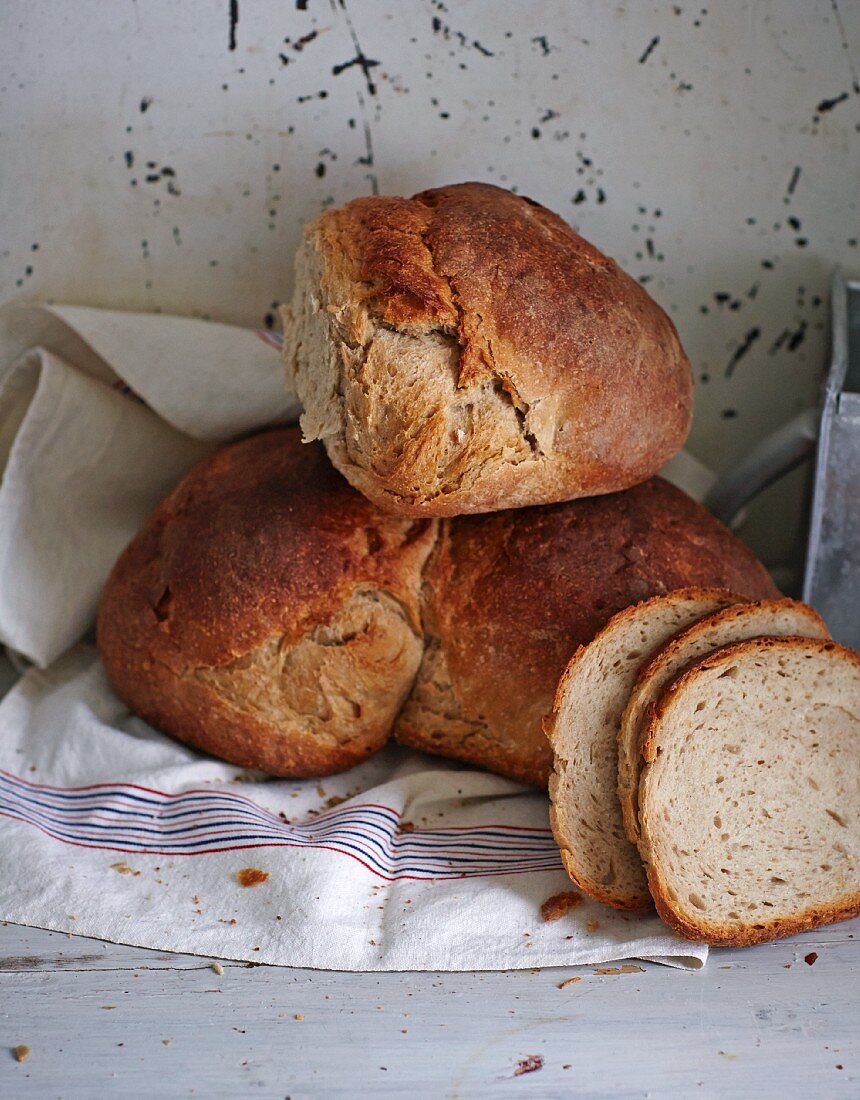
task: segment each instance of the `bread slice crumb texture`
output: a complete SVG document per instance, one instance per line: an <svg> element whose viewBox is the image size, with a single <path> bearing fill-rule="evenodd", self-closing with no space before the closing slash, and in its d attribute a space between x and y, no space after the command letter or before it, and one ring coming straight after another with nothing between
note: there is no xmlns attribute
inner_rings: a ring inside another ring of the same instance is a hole
<svg viewBox="0 0 860 1100"><path fill-rule="evenodd" d="M860 655L831 641L764 637L724 647L688 668L664 694L650 723L645 749L647 763L639 786L641 849L658 912L670 925L689 938L718 945L750 945L860 914Z"/></svg>
<svg viewBox="0 0 860 1100"><path fill-rule="evenodd" d="M819 614L808 605L789 599L737 604L705 616L674 637L640 670L623 715L618 740L618 795L627 836L634 844L639 841L638 788L643 763L641 751L650 711L667 685L688 665L722 646L761 636L798 636L828 639L829 633Z"/></svg>
<svg viewBox="0 0 860 1100"><path fill-rule="evenodd" d="M618 796L618 759L617 740L623 711L641 665L674 634L702 616L738 600L731 593L718 589L688 588L642 602L615 615L591 643L576 652L560 681L553 708L544 725L554 753L554 770L550 779L551 823L566 869L572 880L594 898L623 910L648 906L651 900L639 853L625 834Z"/></svg>

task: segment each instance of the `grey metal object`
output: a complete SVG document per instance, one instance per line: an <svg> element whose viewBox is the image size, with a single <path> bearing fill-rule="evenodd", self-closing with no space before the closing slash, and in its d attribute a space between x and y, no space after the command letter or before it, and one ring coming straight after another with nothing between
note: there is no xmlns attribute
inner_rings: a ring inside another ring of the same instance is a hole
<svg viewBox="0 0 860 1100"><path fill-rule="evenodd" d="M733 525L744 508L757 494L816 452L816 468L802 597L822 613L836 640L860 649L860 280L850 280L837 270L832 285L832 356L821 410L808 409L760 442L745 458L717 481L704 500L707 507L726 524Z"/></svg>
<svg viewBox="0 0 860 1100"><path fill-rule="evenodd" d="M860 647L860 281L847 280L838 271L834 278L832 300L832 360L825 391L817 452L815 481L803 594L805 599L819 609L836 639L851 646Z"/></svg>
<svg viewBox="0 0 860 1100"><path fill-rule="evenodd" d="M807 459L815 452L819 429L819 413L817 409L807 409L765 438L743 459L716 482L706 495L704 503L716 517L729 526L736 526L746 504L762 491Z"/></svg>

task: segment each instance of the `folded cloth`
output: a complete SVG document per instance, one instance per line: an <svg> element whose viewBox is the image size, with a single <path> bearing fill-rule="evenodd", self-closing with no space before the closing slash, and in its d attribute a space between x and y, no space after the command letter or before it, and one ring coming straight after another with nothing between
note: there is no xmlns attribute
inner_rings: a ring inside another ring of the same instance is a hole
<svg viewBox="0 0 860 1100"><path fill-rule="evenodd" d="M0 460L5 468L0 489L0 641L44 667L83 634L93 620L101 587L113 562L158 501L214 444L269 424L295 419L299 405L287 394L271 336L209 322L72 307L12 305L0 310Z"/></svg>
<svg viewBox="0 0 860 1100"><path fill-rule="evenodd" d="M494 969L602 962L636 956L687 966L702 965L707 949L678 938L653 915L619 914L572 892L547 825L547 798L504 779L450 765L392 746L352 772L318 782L272 780L215 760L162 735L131 715L111 692L93 646L78 640L91 625L99 590L118 552L160 497L213 443L295 417L297 405L284 391L274 337L198 321L52 306L0 310L0 493L0 640L35 663L0 704L0 919L161 949L288 965L357 970ZM550 905L552 920L545 920L540 906L555 895L568 895ZM702 469L689 460L684 467L703 483Z"/></svg>

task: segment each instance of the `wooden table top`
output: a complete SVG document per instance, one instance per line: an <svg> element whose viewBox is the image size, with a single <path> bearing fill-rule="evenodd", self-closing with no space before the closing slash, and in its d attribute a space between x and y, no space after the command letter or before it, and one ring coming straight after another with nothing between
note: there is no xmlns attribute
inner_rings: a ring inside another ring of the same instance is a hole
<svg viewBox="0 0 860 1100"><path fill-rule="evenodd" d="M139 949L11 925L0 926L0 1096L15 1100L37 1097L272 1097L440 1096L625 1097L855 1097L860 1095L859 920L756 948L714 951L702 972L686 972L646 963L509 972L353 974L256 966ZM30 1048L23 1062L14 1055L20 1044Z"/></svg>

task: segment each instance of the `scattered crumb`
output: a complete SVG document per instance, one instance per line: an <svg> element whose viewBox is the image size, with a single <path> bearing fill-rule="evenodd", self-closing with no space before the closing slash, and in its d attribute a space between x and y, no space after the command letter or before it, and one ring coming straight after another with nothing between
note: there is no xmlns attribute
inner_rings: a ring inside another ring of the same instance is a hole
<svg viewBox="0 0 860 1100"><path fill-rule="evenodd" d="M542 1069L544 1062L543 1056L538 1054L531 1054L520 1060L517 1064L514 1070L514 1076L518 1076L533 1072Z"/></svg>
<svg viewBox="0 0 860 1100"><path fill-rule="evenodd" d="M20 1044L14 1048L14 1054L15 1058L19 1063L24 1061L30 1056L30 1049L28 1045L24 1044Z"/></svg>
<svg viewBox="0 0 860 1100"><path fill-rule="evenodd" d="M135 870L128 866L125 861L119 861L110 865L112 869L123 875L132 875L136 877L142 873L138 870Z"/></svg>
<svg viewBox="0 0 860 1100"><path fill-rule="evenodd" d="M811 952L804 956L804 961L807 965L812 966L816 961L818 957L817 952Z"/></svg>
<svg viewBox="0 0 860 1100"><path fill-rule="evenodd" d="M221 964L217 962L213 962L211 965L211 969L218 975L223 975L224 969Z"/></svg>
<svg viewBox="0 0 860 1100"><path fill-rule="evenodd" d="M236 873L236 878L239 884L243 887L252 887L266 882L269 878L269 874L261 869L253 867L248 867L240 870Z"/></svg>
<svg viewBox="0 0 860 1100"><path fill-rule="evenodd" d="M326 792L324 788L321 784L318 784L316 788L316 792L319 797L322 798L326 797Z"/></svg>
<svg viewBox="0 0 860 1100"><path fill-rule="evenodd" d="M300 1012L299 1012L295 1014L295 1019L300 1022L304 1020L304 1015Z"/></svg>
<svg viewBox="0 0 860 1100"><path fill-rule="evenodd" d="M589 933L593 933L597 931L600 927L600 921L596 919L592 919L587 921L586 928Z"/></svg>
<svg viewBox="0 0 860 1100"><path fill-rule="evenodd" d="M411 833L415 831L416 827L413 822L409 821L405 821L401 820L399 827L399 833Z"/></svg>
<svg viewBox="0 0 860 1100"><path fill-rule="evenodd" d="M791 969L793 964L789 963L785 963L787 964L783 964L783 968L787 969Z"/></svg>
<svg viewBox="0 0 860 1100"><path fill-rule="evenodd" d="M104 1004L99 1007L104 1010L112 1010L116 1008L116 1005L110 1004Z"/></svg>
<svg viewBox="0 0 860 1100"><path fill-rule="evenodd" d="M401 1029L401 1033L404 1034L408 1034L408 1029ZM838 1066L837 1068L839 1068Z"/></svg>
<svg viewBox="0 0 860 1100"><path fill-rule="evenodd" d="M836 1064L835 1067L838 1070L843 1070L844 1067L843 1064Z"/></svg>
<svg viewBox="0 0 860 1100"><path fill-rule="evenodd" d="M166 1046L167 1046L171 1045L172 1041L172 1039L168 1038L162 1040L162 1044Z"/></svg>
<svg viewBox="0 0 860 1100"><path fill-rule="evenodd" d="M558 984L558 988L563 989L575 984L581 981L583 979L579 976L575 976L567 979Z"/></svg>
<svg viewBox="0 0 860 1100"><path fill-rule="evenodd" d="M562 1067L563 1070L568 1070L572 1068L572 1064L564 1064Z"/></svg>
<svg viewBox="0 0 860 1100"><path fill-rule="evenodd" d="M200 905L200 899L198 895L194 895L191 900L193 905L198 906Z"/></svg>
<svg viewBox="0 0 860 1100"><path fill-rule="evenodd" d="M579 906L583 900L581 895L574 891L566 891L553 896L543 902L540 909L542 918L546 922L558 920L571 910Z"/></svg>
<svg viewBox="0 0 860 1100"><path fill-rule="evenodd" d="M728 1061L732 1061L737 1060L737 1055L720 1050L718 1053L719 1055Z"/></svg>
<svg viewBox="0 0 860 1100"><path fill-rule="evenodd" d="M644 972L644 968L634 964L625 964L620 967L615 967L597 968L594 972L599 975L608 975L629 974L639 972Z"/></svg>

